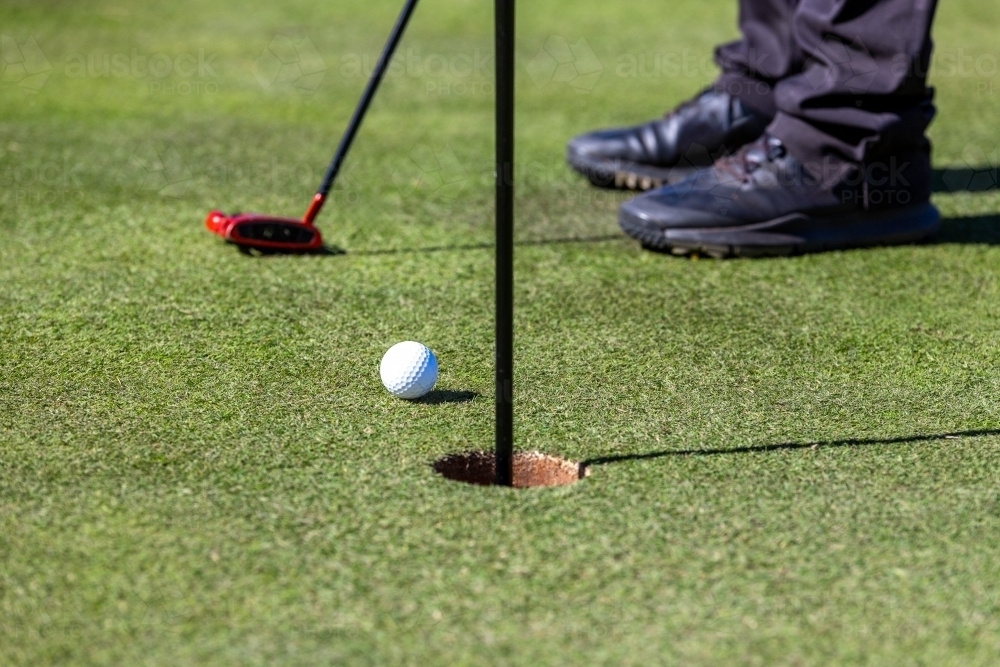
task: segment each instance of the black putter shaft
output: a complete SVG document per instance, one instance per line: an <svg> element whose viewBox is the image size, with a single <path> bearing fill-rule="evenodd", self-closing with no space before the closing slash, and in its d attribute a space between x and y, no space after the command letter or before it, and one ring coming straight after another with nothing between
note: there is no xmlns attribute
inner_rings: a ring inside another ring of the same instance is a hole
<svg viewBox="0 0 1000 667"><path fill-rule="evenodd" d="M388 67L412 14L416 7L418 0L407 0L400 14L367 85L341 140L325 176L302 221L312 224L320 211L331 189L349 150Z"/></svg>
<svg viewBox="0 0 1000 667"><path fill-rule="evenodd" d="M514 163L515 0L495 0L496 148L496 217L495 296L496 302L495 325L495 380L496 388L495 411L495 484L510 487L513 482L513 344L514 324L513 287Z"/></svg>

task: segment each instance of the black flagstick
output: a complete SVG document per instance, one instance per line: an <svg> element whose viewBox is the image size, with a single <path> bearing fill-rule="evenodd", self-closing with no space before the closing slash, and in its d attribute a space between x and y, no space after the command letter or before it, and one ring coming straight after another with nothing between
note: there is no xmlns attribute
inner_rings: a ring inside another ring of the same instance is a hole
<svg viewBox="0 0 1000 667"><path fill-rule="evenodd" d="M496 376L495 431L495 484L510 487L513 481L513 305L514 144L514 88L515 0L495 0L496 138L496 264L495 272L496 310L495 372Z"/></svg>

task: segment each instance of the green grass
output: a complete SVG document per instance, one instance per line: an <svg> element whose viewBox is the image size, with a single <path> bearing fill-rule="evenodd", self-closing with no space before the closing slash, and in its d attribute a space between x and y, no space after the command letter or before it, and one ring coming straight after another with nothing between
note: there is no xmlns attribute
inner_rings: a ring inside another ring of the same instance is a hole
<svg viewBox="0 0 1000 667"><path fill-rule="evenodd" d="M518 492L460 486L435 477L429 463L443 454L491 446L492 311L491 68L464 68L492 46L490 3L425 1L402 47L423 62L455 64L443 77L404 71L387 79L321 225L329 241L350 251L337 257L243 257L208 234L200 223L209 207L298 214L307 202L365 80L344 69L353 54L373 62L400 3L233 2L113 3L9 0L0 9L0 31L22 47L33 37L51 69L37 95L8 80L0 88L0 665L368 664L992 665L1000 648L1000 289L1000 195L995 191L936 195L947 221L939 243L761 261L686 261L643 252L616 234L615 213L621 195L592 191L561 164L564 141L578 131L655 116L711 81L710 49L736 35L734 2L614 3L542 0L519 7L517 331L517 446L597 462L589 479L571 488ZM938 167L997 164L998 19L984 2L958 0L942 4L937 28L939 117L932 129ZM478 394L468 402L415 405L391 399L378 383L381 352L404 338L425 341L440 356L442 389ZM327 66L313 92L259 84L253 65L276 34L306 35ZM604 70L589 91L527 73L551 35L585 41ZM193 74L93 76L69 68L81 58L198 56L202 48L209 67ZM630 55L655 64L644 77L619 76Z"/></svg>

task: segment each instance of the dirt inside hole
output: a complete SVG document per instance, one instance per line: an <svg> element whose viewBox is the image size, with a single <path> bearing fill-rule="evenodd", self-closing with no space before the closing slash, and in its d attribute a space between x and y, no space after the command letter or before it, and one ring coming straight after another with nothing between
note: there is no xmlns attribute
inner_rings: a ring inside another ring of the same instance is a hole
<svg viewBox="0 0 1000 667"><path fill-rule="evenodd" d="M514 454L513 479L513 487L518 488L549 487L570 485L589 475L587 468L579 463L535 452L523 452ZM495 458L493 452L471 452L446 456L434 462L433 469L439 474L450 480L472 484L488 486L493 485L495 474Z"/></svg>

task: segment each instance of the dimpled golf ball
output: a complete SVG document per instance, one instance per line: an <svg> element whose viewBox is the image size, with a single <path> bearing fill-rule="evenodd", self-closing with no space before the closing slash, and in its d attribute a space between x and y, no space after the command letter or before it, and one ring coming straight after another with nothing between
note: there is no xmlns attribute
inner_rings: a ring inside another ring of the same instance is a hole
<svg viewBox="0 0 1000 667"><path fill-rule="evenodd" d="M423 344L413 341L405 341L392 346L381 359L380 374L383 385L390 393L399 398L410 400L417 399L428 393L436 383L438 372L437 361L432 351Z"/></svg>

